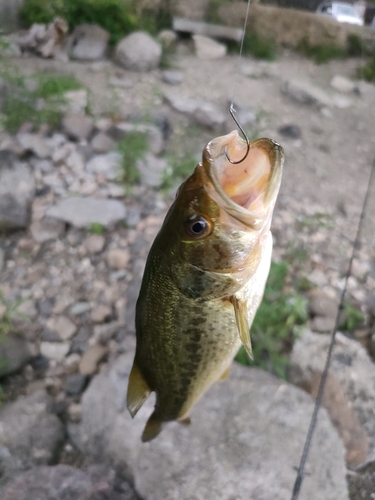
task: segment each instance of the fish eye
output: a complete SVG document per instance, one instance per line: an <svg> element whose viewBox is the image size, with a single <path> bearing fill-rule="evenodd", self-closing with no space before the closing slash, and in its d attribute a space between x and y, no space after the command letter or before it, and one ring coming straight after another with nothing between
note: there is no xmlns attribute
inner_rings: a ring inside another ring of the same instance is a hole
<svg viewBox="0 0 375 500"><path fill-rule="evenodd" d="M207 220L203 217L201 216L197 216L188 221L186 226L186 230L189 236L191 236L200 237L206 235L209 231L210 233L211 226Z"/></svg>

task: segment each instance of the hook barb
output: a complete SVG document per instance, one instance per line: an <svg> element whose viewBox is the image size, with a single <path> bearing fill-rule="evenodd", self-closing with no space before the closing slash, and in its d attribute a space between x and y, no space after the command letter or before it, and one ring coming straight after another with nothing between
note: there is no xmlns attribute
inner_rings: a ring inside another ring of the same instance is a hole
<svg viewBox="0 0 375 500"><path fill-rule="evenodd" d="M232 102L230 106L229 111L234 121L242 134L243 135L247 145L247 149L245 154L243 158L237 161L234 161L230 159L227 153L225 153L228 160L231 164L239 164L243 162L247 157L249 153L250 149L250 142L243 128L240 124L238 120L235 115L236 111L234 107Z"/></svg>

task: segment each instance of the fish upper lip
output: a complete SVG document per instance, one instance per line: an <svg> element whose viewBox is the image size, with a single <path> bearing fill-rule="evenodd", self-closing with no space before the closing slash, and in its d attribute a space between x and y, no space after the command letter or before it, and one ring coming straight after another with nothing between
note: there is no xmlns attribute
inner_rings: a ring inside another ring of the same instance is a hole
<svg viewBox="0 0 375 500"><path fill-rule="evenodd" d="M203 166L208 177L212 184L214 189L221 199L225 204L225 208L230 215L245 225L255 229L260 229L266 220L270 215L269 207L272 206L272 200L276 198L280 181L277 179L270 188L270 196L267 196L265 201L266 205L266 209L261 212L254 212L238 204L227 195L220 182L215 161L218 158L225 155L227 146L233 141L241 142L246 145L245 141L239 136L236 130L226 135L217 138L209 142L203 152ZM271 184L276 171L280 171L278 178L280 178L284 156L283 149L277 142L270 139L258 139L258 141L265 140L273 144L275 157L273 162L270 180ZM252 144L258 142L253 140L250 144L250 149Z"/></svg>

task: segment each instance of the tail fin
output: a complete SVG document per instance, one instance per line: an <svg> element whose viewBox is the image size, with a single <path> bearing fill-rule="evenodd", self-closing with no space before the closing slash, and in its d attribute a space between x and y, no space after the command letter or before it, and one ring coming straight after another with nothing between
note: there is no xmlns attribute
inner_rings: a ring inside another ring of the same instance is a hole
<svg viewBox="0 0 375 500"><path fill-rule="evenodd" d="M162 430L163 426L163 422L159 421L155 416L155 411L150 417L148 420L142 435L142 442L147 442L153 440Z"/></svg>

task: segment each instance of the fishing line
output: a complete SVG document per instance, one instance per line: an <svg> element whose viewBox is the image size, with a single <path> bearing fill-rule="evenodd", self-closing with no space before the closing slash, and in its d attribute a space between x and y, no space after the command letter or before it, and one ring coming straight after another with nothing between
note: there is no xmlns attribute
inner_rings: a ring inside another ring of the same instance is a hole
<svg viewBox="0 0 375 500"><path fill-rule="evenodd" d="M324 368L320 382L317 396L307 436L298 469L297 477L294 486L291 500L298 500L299 495L305 472L305 467L312 441L317 422L318 412L321 406L324 391L330 364L337 331L340 323L340 314L343 308L344 299L346 294L349 278L351 275L352 266L356 251L359 246L367 207L370 196L371 188L375 172L375 157L372 165L365 195L354 241L348 267L346 274L335 321L334 327L331 334L331 338Z"/></svg>
<svg viewBox="0 0 375 500"><path fill-rule="evenodd" d="M240 160L234 161L230 159L227 153L225 153L227 158L230 163L234 164L238 164L243 162L247 157L249 153L250 149L250 142L248 137L243 128L236 117L236 110L234 106L234 99L236 88L236 81L235 81L233 89L232 99L230 104L229 111L231 115L237 126L243 135L246 142L247 148L245 155ZM238 71L239 73L240 64L242 56L244 43L245 38L251 0L248 0L243 30L240 48L238 59Z"/></svg>

